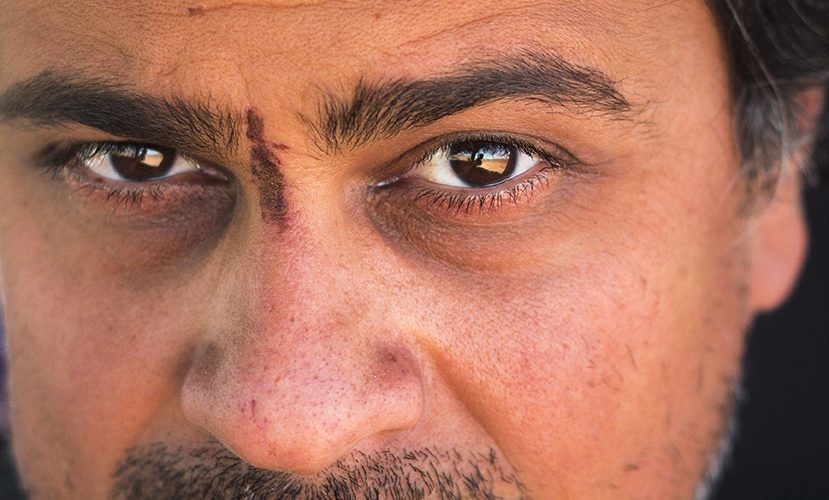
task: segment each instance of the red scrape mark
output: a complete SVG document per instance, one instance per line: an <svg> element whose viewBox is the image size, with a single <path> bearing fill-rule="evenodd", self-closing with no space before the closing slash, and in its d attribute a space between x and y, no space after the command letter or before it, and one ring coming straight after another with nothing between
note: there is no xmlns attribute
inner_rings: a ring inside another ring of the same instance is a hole
<svg viewBox="0 0 829 500"><path fill-rule="evenodd" d="M251 171L253 175L259 182L261 215L266 222L284 222L287 211L286 201L284 197L284 181L280 168L280 161L276 151L288 148L283 144L265 140L264 135L265 126L262 116L253 109L249 109L247 113L247 125L246 136L251 142Z"/></svg>

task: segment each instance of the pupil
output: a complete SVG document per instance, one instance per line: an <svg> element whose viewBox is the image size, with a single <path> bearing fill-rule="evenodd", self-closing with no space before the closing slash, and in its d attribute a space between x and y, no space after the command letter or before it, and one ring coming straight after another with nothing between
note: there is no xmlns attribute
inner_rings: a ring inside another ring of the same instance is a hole
<svg viewBox="0 0 829 500"><path fill-rule="evenodd" d="M126 180L141 181L162 177L168 173L172 167L175 156L175 152L143 147L128 146L109 153L110 161L115 171Z"/></svg>
<svg viewBox="0 0 829 500"><path fill-rule="evenodd" d="M515 168L517 153L516 148L497 143L477 142L457 143L451 147L449 153L450 165L457 176L465 183L473 187L487 186L497 184L506 180L511 176Z"/></svg>

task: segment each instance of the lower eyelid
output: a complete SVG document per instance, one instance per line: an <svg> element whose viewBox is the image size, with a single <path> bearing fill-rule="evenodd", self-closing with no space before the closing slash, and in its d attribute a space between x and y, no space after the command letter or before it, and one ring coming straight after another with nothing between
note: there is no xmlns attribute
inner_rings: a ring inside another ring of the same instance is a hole
<svg viewBox="0 0 829 500"><path fill-rule="evenodd" d="M108 179L100 176L89 170L79 158L63 167L58 174L60 178L86 210L101 212L110 217L120 218L126 221L130 218L148 220L152 218L169 219L169 214L177 209L210 197L227 198L235 198L233 187L226 177L212 177L199 172L190 172L150 182L140 183ZM169 181L177 178L176 182Z"/></svg>
<svg viewBox="0 0 829 500"><path fill-rule="evenodd" d="M108 188L97 188L89 186L73 186L68 210L64 210L68 222L65 226L88 245L90 254L100 260L100 266L126 272L135 272L135 280L156 279L156 273L171 264L181 265L209 250L220 240L233 220L238 197L234 186L210 186L201 184L165 186L160 196L154 196L148 191L123 189L119 192ZM133 196L143 196L143 200L136 205Z"/></svg>
<svg viewBox="0 0 829 500"><path fill-rule="evenodd" d="M507 188L488 192L481 196L470 196L468 190L445 190L420 182L410 182L373 190L370 196L367 214L377 232L402 254L427 264L441 262L454 268L477 272L488 270L512 268L515 261L510 258L507 268L503 257L522 245L552 231L568 231L570 202L581 193L580 184L591 178L552 167L547 168Z"/></svg>
<svg viewBox="0 0 829 500"><path fill-rule="evenodd" d="M558 177L563 175L559 169L549 165L518 181L514 180L496 185L489 189L454 189L429 182L419 182L414 179L406 179L378 188L377 196L388 200L392 197L401 197L407 205L427 212L437 217L446 217L470 220L479 220L483 217L507 217L531 204L537 195L541 195L543 190L553 189Z"/></svg>

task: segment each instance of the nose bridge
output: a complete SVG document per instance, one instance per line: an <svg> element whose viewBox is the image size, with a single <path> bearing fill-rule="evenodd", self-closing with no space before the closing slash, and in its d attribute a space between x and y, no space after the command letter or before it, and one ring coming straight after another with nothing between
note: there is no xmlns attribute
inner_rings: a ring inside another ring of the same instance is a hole
<svg viewBox="0 0 829 500"><path fill-rule="evenodd" d="M261 467L311 474L335 462L355 446L377 446L395 432L413 427L421 416L423 402L421 370L414 352L386 320L370 313L372 308L362 285L349 281L361 272L342 263L331 249L314 243L280 261L270 259L257 270L268 277L261 282L246 320L226 325L227 331L209 336L195 352L181 395L184 412L192 422L208 431L244 460Z"/></svg>

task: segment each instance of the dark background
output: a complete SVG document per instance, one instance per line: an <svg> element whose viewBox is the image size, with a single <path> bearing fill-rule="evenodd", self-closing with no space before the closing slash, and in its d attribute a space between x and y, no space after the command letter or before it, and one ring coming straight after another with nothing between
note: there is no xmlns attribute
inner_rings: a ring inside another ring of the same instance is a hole
<svg viewBox="0 0 829 500"><path fill-rule="evenodd" d="M829 299L829 188L807 190L805 202L812 235L811 250L799 285L786 305L775 313L759 318L748 344L745 362L745 395L739 411L739 433L731 459L713 500L796 500L829 499ZM0 450L0 498L10 500L20 498L9 457ZM5 443L0 436L0 449Z"/></svg>
<svg viewBox="0 0 829 500"><path fill-rule="evenodd" d="M759 318L749 341L745 365L745 397L741 405L739 417L739 433L733 455L714 500L829 499L829 186L806 192L806 205L812 237L811 249L800 283L789 301L775 313Z"/></svg>

